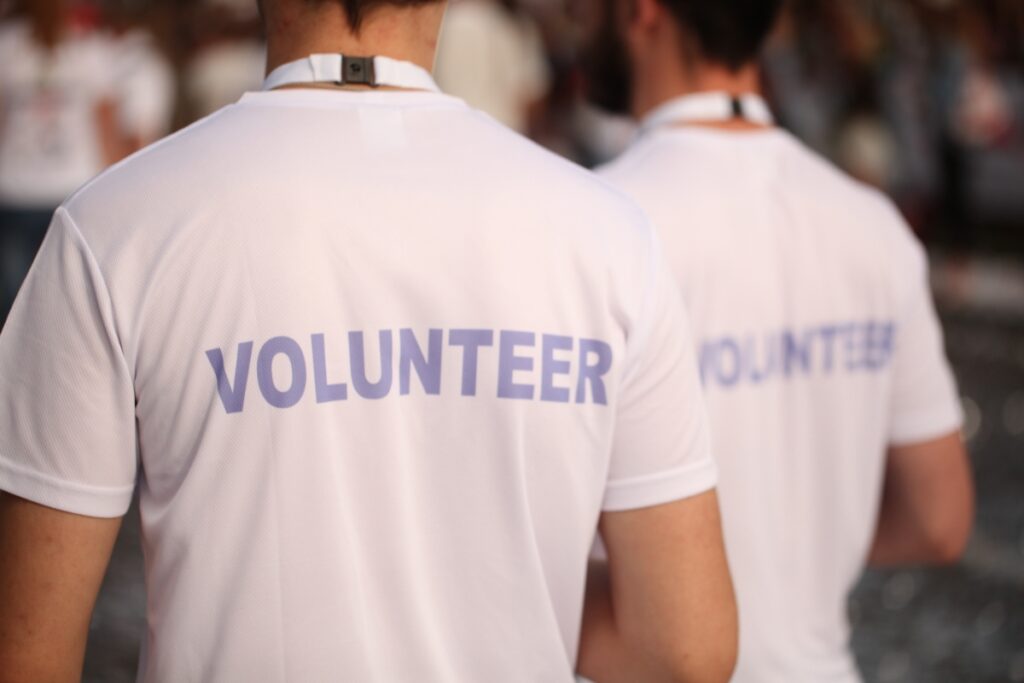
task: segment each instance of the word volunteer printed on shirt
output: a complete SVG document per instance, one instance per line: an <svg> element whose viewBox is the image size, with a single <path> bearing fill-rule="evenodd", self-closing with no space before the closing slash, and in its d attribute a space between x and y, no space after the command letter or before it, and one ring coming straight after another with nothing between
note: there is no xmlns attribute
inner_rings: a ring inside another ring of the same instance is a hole
<svg viewBox="0 0 1024 683"><path fill-rule="evenodd" d="M238 344L234 369L228 367L225 350L218 348L206 351L224 409L230 414L244 411L255 356L255 372L260 395L271 406L284 409L296 406L305 396L311 383L316 403L323 404L349 400L350 396L370 400L385 399L395 391L395 374L398 394L405 396L412 392L413 374L427 395L436 396L449 389L442 386L442 364L461 363L461 385L457 390L465 397L476 397L482 355L490 370L497 373L497 397L501 399L538 400L546 402L608 405L608 398L604 378L614 365L612 346L599 340L512 330L458 329L431 329L424 334L409 329L381 330L376 334L354 331L347 333L347 352L341 350L340 339L329 339L323 334L312 334L305 349L298 340L283 335L264 341L257 354L254 340ZM540 368L540 386L529 383L524 376ZM287 364L289 378L284 382L274 367L281 363ZM347 359L348 383L337 378ZM380 361L374 365L367 359L374 354ZM487 353L495 346L497 353Z"/></svg>
<svg viewBox="0 0 1024 683"><path fill-rule="evenodd" d="M699 360L701 375L705 387L716 386L730 388L744 384L757 385L772 380L833 373L878 372L887 368L893 358L896 328L892 321L867 321L863 322L831 323L811 327L737 336L729 335L706 339L700 345Z"/></svg>

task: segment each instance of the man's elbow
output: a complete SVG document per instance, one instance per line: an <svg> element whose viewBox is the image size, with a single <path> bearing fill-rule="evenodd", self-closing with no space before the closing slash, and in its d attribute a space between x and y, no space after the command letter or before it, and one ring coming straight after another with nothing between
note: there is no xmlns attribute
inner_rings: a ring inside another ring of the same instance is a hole
<svg viewBox="0 0 1024 683"><path fill-rule="evenodd" d="M667 678L673 683L728 683L732 677L737 663L738 651L738 631L737 624L734 620L731 624L722 624L718 627L709 629L702 637L680 639L673 650L663 661L665 668L671 675Z"/></svg>
<svg viewBox="0 0 1024 683"><path fill-rule="evenodd" d="M732 677L736 666L738 651L734 638L731 642L715 643L703 648L699 653L690 652L683 654L671 663L670 674L672 683L728 683Z"/></svg>
<svg viewBox="0 0 1024 683"><path fill-rule="evenodd" d="M928 541L929 556L933 565L946 566L957 563L963 557L970 537L973 524L973 507L956 518L950 520L941 528L933 530Z"/></svg>

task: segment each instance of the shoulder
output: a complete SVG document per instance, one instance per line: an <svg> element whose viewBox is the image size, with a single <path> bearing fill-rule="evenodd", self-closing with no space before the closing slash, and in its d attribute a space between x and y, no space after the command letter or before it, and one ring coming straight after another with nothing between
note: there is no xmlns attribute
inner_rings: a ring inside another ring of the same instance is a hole
<svg viewBox="0 0 1024 683"><path fill-rule="evenodd" d="M823 204L825 209L833 211L871 238L898 251L897 256L911 260L918 260L923 251L909 226L892 199L879 189L858 181L818 154L793 138L790 143L793 150L792 156L791 179L803 185L810 196Z"/></svg>
<svg viewBox="0 0 1024 683"><path fill-rule="evenodd" d="M885 272L898 289L912 287L925 277L928 265L926 251L893 200L880 190L857 180L794 138L790 142L792 148L784 173L790 186L798 189L815 208L814 214L831 233L846 259L863 265L865 272Z"/></svg>
<svg viewBox="0 0 1024 683"><path fill-rule="evenodd" d="M657 146L652 144L650 137L644 136L639 138L624 151L620 156L597 167L594 171L602 178L616 186L630 182L634 177L645 175L652 165L652 157L657 155Z"/></svg>
<svg viewBox="0 0 1024 683"><path fill-rule="evenodd" d="M61 206L77 224L87 240L118 242L119 233L128 230L139 231L141 226L129 224L128 217L158 213L165 198L179 195L182 188L191 184L191 179L207 173L216 153L215 144L221 133L224 115L228 107L146 147L105 170L75 192Z"/></svg>

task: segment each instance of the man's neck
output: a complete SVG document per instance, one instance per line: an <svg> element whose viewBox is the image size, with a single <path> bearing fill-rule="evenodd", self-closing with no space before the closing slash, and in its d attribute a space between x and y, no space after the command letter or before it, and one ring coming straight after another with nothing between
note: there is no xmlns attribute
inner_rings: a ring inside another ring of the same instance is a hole
<svg viewBox="0 0 1024 683"><path fill-rule="evenodd" d="M298 9L307 3L280 3L286 7L276 16L267 17L268 49L267 74L284 64L318 53L339 53L351 56L383 56L411 62L428 70L432 70L437 49L437 40L444 12L444 3L439 2L411 8L382 7L366 16L358 32L351 30L340 1L316 4L314 9Z"/></svg>
<svg viewBox="0 0 1024 683"><path fill-rule="evenodd" d="M761 94L760 72L757 66L753 64L735 72L717 65L694 65L688 66L680 64L678 69L644 69L637 77L632 109L635 117L640 120L665 103L682 96L713 92L724 92L732 95ZM742 119L733 119L725 121L692 121L687 124L730 130L762 130L765 126Z"/></svg>

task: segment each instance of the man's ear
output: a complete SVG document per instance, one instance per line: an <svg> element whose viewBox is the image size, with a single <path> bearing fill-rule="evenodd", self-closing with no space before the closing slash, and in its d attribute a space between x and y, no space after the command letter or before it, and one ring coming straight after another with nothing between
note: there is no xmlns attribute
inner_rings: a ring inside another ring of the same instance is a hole
<svg viewBox="0 0 1024 683"><path fill-rule="evenodd" d="M659 0L621 0L620 9L626 15L619 18L623 22L632 38L637 40L644 41L657 29L659 22L663 20L665 9Z"/></svg>
<svg viewBox="0 0 1024 683"><path fill-rule="evenodd" d="M630 6L630 22L635 28L645 32L649 31L655 27L663 18L665 9L660 0L627 0Z"/></svg>

